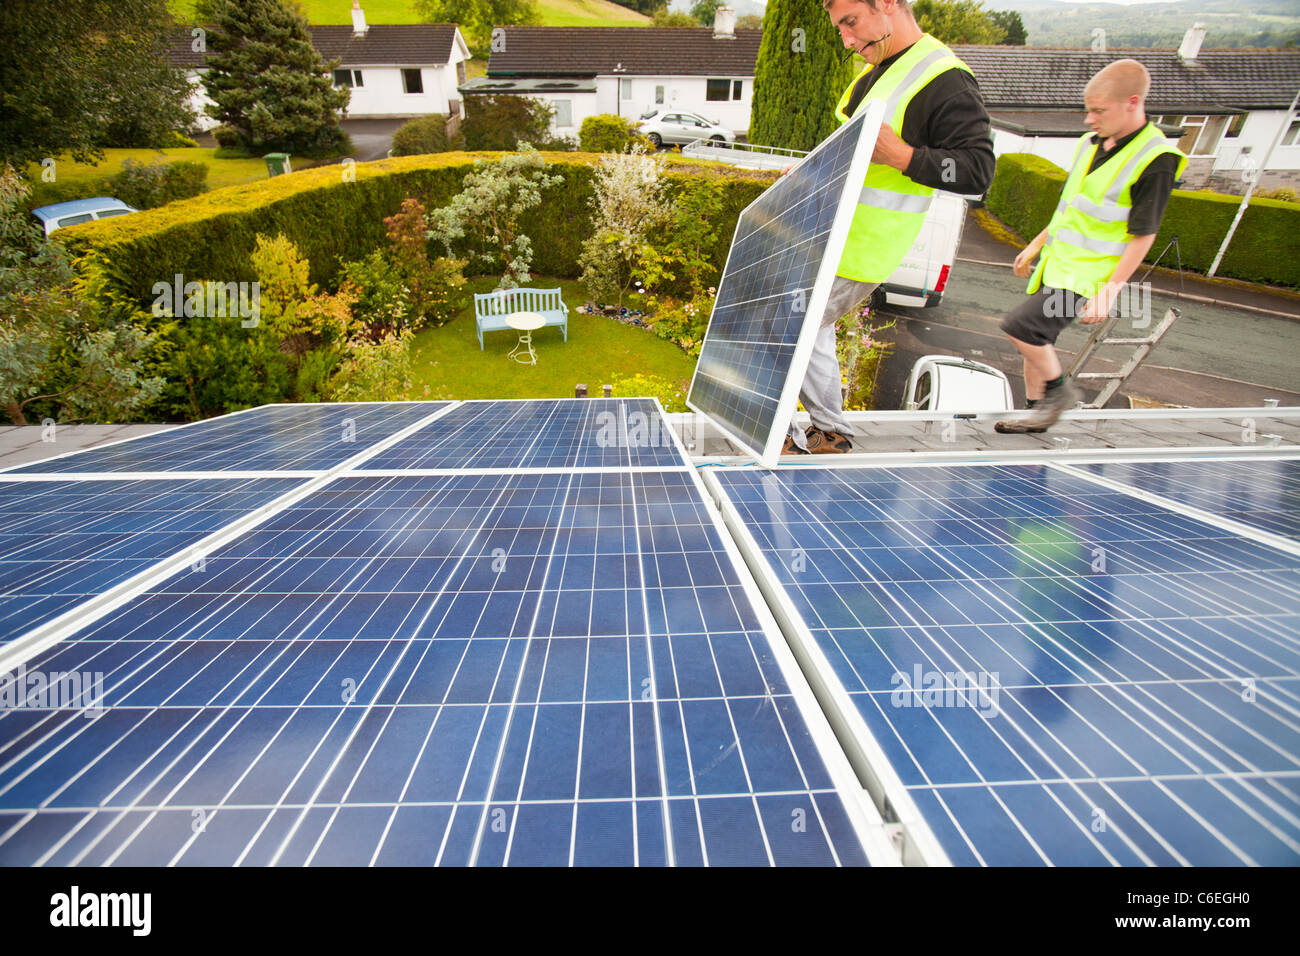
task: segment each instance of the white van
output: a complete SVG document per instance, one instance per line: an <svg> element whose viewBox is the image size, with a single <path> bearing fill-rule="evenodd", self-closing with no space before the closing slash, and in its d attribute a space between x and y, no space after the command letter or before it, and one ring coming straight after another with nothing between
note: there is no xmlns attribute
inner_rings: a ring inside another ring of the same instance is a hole
<svg viewBox="0 0 1300 956"><path fill-rule="evenodd" d="M881 286L887 304L913 307L933 307L940 303L960 241L966 218L966 199L960 195L939 190L934 195L924 223L917 239L897 269Z"/></svg>

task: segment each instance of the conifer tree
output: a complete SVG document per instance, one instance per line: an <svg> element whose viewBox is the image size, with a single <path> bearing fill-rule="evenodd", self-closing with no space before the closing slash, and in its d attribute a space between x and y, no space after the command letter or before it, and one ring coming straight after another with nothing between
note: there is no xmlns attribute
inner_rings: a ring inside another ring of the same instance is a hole
<svg viewBox="0 0 1300 956"><path fill-rule="evenodd" d="M756 64L749 141L754 143L803 150L811 150L837 127L834 110L843 90L865 64L856 56L841 64L840 55L846 51L819 0L769 0L763 21L763 33Z"/></svg>
<svg viewBox="0 0 1300 956"><path fill-rule="evenodd" d="M196 11L201 23L212 24L206 38L208 70L203 81L212 104L207 113L234 131L244 146L254 152L279 151L320 156L338 153L348 141L338 123L351 95L347 88L333 88L332 71L338 63L325 64L313 46L305 17L281 0L201 0Z"/></svg>

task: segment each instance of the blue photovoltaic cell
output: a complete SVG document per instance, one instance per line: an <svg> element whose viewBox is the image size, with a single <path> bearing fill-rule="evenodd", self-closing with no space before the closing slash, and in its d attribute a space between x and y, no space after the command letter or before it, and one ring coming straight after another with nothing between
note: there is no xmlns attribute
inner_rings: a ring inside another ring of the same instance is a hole
<svg viewBox="0 0 1300 956"><path fill-rule="evenodd" d="M1198 460L1194 461L1126 462L1079 465L1083 469L1190 506L1276 534L1300 541L1300 460Z"/></svg>
<svg viewBox="0 0 1300 956"><path fill-rule="evenodd" d="M761 454L774 428L784 432L788 422L777 421L781 396L791 373L795 349L805 325L814 285L823 266L834 271L843 248L829 249L832 228L868 113L856 116L741 213L721 280L688 399L690 406L709 416L755 455Z"/></svg>
<svg viewBox="0 0 1300 956"><path fill-rule="evenodd" d="M715 474L858 711L950 859L957 864L1300 864L1300 589L1300 558L1043 465L853 469L718 470Z"/></svg>
<svg viewBox="0 0 1300 956"><path fill-rule="evenodd" d="M0 646L93 595L102 592L262 506L301 483L303 479L202 479L133 481L0 481Z"/></svg>
<svg viewBox="0 0 1300 956"><path fill-rule="evenodd" d="M362 469L412 469L585 467L611 469L626 467L673 467L687 464L675 446L672 430L654 400L645 398L623 399L555 399L512 402L467 402L365 462Z"/></svg>
<svg viewBox="0 0 1300 956"><path fill-rule="evenodd" d="M309 470L323 470L335 466L446 406L446 402L272 405L221 417L111 445L12 469L12 473L63 473Z"/></svg>
<svg viewBox="0 0 1300 956"><path fill-rule="evenodd" d="M689 472L340 477L208 558L202 570L185 570L28 663L29 670L100 674L103 713L92 720L69 707L0 711L0 863L5 864L556 864L863 864L864 851Z"/></svg>

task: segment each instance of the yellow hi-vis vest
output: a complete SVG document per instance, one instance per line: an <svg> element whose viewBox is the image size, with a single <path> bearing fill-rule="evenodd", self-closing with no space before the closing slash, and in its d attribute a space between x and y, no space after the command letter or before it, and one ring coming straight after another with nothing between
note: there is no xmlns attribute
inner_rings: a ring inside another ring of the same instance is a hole
<svg viewBox="0 0 1300 956"><path fill-rule="evenodd" d="M1068 289L1091 299L1111 278L1130 239L1128 219L1132 206L1131 189L1150 162L1166 152L1180 157L1176 176L1181 176L1188 160L1150 122L1117 153L1092 173L1087 173L1098 146L1092 143L1092 134L1085 134L1077 144L1069 174L1049 226L1047 241L1026 291L1033 294L1044 284L1051 288Z"/></svg>
<svg viewBox="0 0 1300 956"><path fill-rule="evenodd" d="M836 275L863 282L882 282L894 272L918 236L935 190L915 182L898 170L883 164L870 163L854 214L846 245ZM885 101L884 122L900 135L906 110L912 98L939 74L954 68L971 71L948 47L927 33L903 53L874 84L860 102L856 112L872 101ZM873 66L869 64L844 91L836 110L836 118L842 123L851 118L847 110L854 87Z"/></svg>

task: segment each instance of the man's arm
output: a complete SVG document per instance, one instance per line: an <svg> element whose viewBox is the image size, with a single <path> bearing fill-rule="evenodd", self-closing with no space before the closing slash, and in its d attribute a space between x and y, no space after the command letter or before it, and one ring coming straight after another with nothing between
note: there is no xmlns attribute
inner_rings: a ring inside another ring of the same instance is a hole
<svg viewBox="0 0 1300 956"><path fill-rule="evenodd" d="M874 160L893 166L919 184L962 194L983 194L992 182L995 160L989 117L974 77L964 70L952 69L937 76L911 99L900 132L883 126L876 148L881 158Z"/></svg>
<svg viewBox="0 0 1300 956"><path fill-rule="evenodd" d="M1107 318L1118 293L1143 261L1155 241L1155 233L1131 237L1115 269L1110 278L1087 303L1078 316L1081 324L1095 324Z"/></svg>

